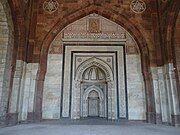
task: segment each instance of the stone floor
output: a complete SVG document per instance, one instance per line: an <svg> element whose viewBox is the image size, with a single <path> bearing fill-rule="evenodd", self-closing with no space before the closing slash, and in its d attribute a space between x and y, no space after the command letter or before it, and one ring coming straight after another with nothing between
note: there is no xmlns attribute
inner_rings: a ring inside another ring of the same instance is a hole
<svg viewBox="0 0 180 135"><path fill-rule="evenodd" d="M178 127L174 127L162 125L157 125L149 124L141 122L129 121L124 120L114 121L108 121L104 119L99 119L91 118L93 119L73 120L68 120L66 119L58 121L44 121L40 123L23 124L15 125L17 126L5 127L1 127L0 130L0 135L180 135L180 128Z"/></svg>

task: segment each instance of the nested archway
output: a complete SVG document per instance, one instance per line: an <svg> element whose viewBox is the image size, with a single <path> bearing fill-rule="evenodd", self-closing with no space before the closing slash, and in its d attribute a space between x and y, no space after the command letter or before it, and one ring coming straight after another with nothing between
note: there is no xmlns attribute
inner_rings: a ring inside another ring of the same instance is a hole
<svg viewBox="0 0 180 135"><path fill-rule="evenodd" d="M84 91L82 105L82 112L81 116L84 117L93 116L106 117L107 114L105 112L106 108L105 110L106 105L105 104L106 102L104 94L102 90L98 87L94 85L93 85L89 87ZM93 111L90 110L93 109ZM93 104L94 101L94 106Z"/></svg>
<svg viewBox="0 0 180 135"><path fill-rule="evenodd" d="M79 81L83 80L83 75L84 71L93 66L97 66L97 67L102 69L104 72L106 76L106 81L113 81L114 79L113 75L112 70L106 63L99 59L95 57L91 58L82 63L77 69L76 73L75 80Z"/></svg>
<svg viewBox="0 0 180 135"><path fill-rule="evenodd" d="M72 91L72 98L71 100L72 106L71 110L73 110L71 113L71 118L73 119L77 119L81 117L96 116L102 117L106 117L109 119L117 119L117 114L116 107L118 106L111 106L116 103L117 98L111 93L116 93L117 89L116 88L116 82L114 79L114 74L108 64L103 61L102 60L95 57L91 57L93 58L88 59L79 65L75 73L75 77L72 81L72 86L73 84ZM96 96L92 95L90 94L97 94Z"/></svg>
<svg viewBox="0 0 180 135"><path fill-rule="evenodd" d="M98 7L94 5L91 5L82 10L78 11L73 14L68 16L62 20L57 23L54 27L48 34L45 39L44 39L42 48L41 57L40 66L38 74L37 88L36 103L36 111L37 113L41 113L42 108L41 107L42 103L42 99L38 98L42 96L44 79L46 70L47 59L47 55L49 47L51 43L54 38L64 27L73 22L89 14L94 12L107 18L117 23L118 24L123 26L126 30L130 32L135 39L139 46L141 53L142 64L144 77L145 77L146 88L146 92L147 108L147 112L154 112L154 106L152 101L153 99L153 94L150 83L149 65L149 58L147 45L146 41L141 33L136 27L134 24L133 24L126 18L122 15L111 12L113 11L107 10L106 14L103 12L102 7ZM116 16L115 18L111 18L111 16Z"/></svg>

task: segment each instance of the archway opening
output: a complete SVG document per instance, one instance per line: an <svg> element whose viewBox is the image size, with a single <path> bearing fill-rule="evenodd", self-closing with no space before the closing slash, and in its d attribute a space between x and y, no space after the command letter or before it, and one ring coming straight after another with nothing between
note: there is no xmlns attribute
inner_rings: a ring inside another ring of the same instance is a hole
<svg viewBox="0 0 180 135"><path fill-rule="evenodd" d="M110 100L105 102L104 109L102 117L106 117L109 119L117 119L122 118L134 120L146 120L146 105L144 81L141 66L141 55L136 42L133 38L123 27L97 14L93 13L69 25L59 33L51 44L48 54L47 71L44 84L43 107L44 108L42 113L44 119L48 119L64 117L69 117L73 119L79 119L82 117L87 117L88 111L84 112L83 110L82 97L83 93L81 92L92 86L106 90L107 94L103 94L105 99ZM96 26L91 28L91 23L97 23ZM100 82L105 84L101 86L94 85L100 83ZM53 96L56 92L55 98L49 97L50 93ZM57 103L52 106L48 105L52 103ZM54 112L47 111L54 109ZM52 78L55 82L51 83ZM60 109L60 113L58 113ZM60 105L59 101L60 98Z"/></svg>
<svg viewBox="0 0 180 135"><path fill-rule="evenodd" d="M99 97L98 93L94 90L93 90L89 93L88 98L88 117L99 117L99 111L100 113L99 106L100 106L99 103Z"/></svg>
<svg viewBox="0 0 180 135"><path fill-rule="evenodd" d="M82 82L80 83L81 87L81 96L80 100L81 104L81 117L107 117L107 96L108 92L107 94L108 89L107 88L106 75L104 71L100 68L96 66L91 66L85 70L82 76Z"/></svg>

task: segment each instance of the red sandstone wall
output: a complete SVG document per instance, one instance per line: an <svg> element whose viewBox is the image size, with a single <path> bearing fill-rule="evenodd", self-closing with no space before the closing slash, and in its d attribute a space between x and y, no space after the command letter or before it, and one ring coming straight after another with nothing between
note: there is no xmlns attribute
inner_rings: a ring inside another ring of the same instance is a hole
<svg viewBox="0 0 180 135"><path fill-rule="evenodd" d="M152 62L156 62L157 57L154 57L156 52L156 51L154 47L152 31L153 27L151 15L151 11L154 5L152 5L151 1L147 0L143 0L146 2L147 8L145 12L141 14L137 14L131 11L130 6L130 4L131 0L113 0L111 1L103 0L99 3L95 1L95 6L91 6L93 2L92 0L70 0L63 2L60 0L56 0L58 1L60 5L57 11L51 14L49 14L43 10L43 0L40 0L38 4L40 6L36 8L38 8L36 30L35 36L36 34L36 47L34 50L34 57L40 53L43 41L46 37L46 36L56 24L57 23L61 21L65 21L65 23L60 24L59 28L60 27L66 27L61 25L67 24L67 25L81 18L76 18L76 16L82 16L82 17L87 15L92 11L94 11L101 15L103 12L109 20L119 20L116 18L121 18L122 15L124 17L131 22L133 22L134 26L142 33L147 41L146 41L148 44L148 48L151 53L150 52L150 57ZM76 12L79 12L75 15L72 14ZM139 37L140 39L143 37ZM73 20L70 19L73 18ZM97 8L98 10L95 9ZM111 11L113 12L108 12Z"/></svg>

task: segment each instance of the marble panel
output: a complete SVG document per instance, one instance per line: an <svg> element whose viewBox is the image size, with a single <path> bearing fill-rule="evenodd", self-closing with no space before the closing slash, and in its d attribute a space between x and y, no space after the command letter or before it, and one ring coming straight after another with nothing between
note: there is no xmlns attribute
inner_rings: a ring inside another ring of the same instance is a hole
<svg viewBox="0 0 180 135"><path fill-rule="evenodd" d="M44 84L43 100L42 109L42 118L45 119L56 119L60 118L60 114L61 100L61 93L62 71L62 55L60 54L49 54L48 57L47 71L46 74Z"/></svg>
<svg viewBox="0 0 180 135"><path fill-rule="evenodd" d="M165 73L165 68L163 67L158 67L158 81L160 96L161 107L162 113L162 120L163 122L167 122L169 121L168 112L169 114L168 109L168 101L166 97L167 97L167 91L165 77L166 71Z"/></svg>
<svg viewBox="0 0 180 135"><path fill-rule="evenodd" d="M132 120L146 120L146 107L145 92L144 83L142 74L141 67L140 55L126 55L127 73L127 80L128 98L128 111L129 119Z"/></svg>
<svg viewBox="0 0 180 135"><path fill-rule="evenodd" d="M27 116L28 112L33 112L34 104L35 85L36 81L35 78L37 74L38 66L38 64L30 63L28 65L27 63L25 70L24 69L24 74L23 79L24 77L24 82L22 84L21 96L23 97L19 98L22 100L22 103L19 109L20 109L19 114L19 120L23 121L26 120L27 120Z"/></svg>
<svg viewBox="0 0 180 135"><path fill-rule="evenodd" d="M11 98L10 101L10 113L16 113L18 110L17 109L19 105L18 106L20 95L20 93L19 93L22 86L21 83L22 83L21 81L23 73L24 66L24 62L21 60L17 60L16 63L16 69L13 83L12 92Z"/></svg>

